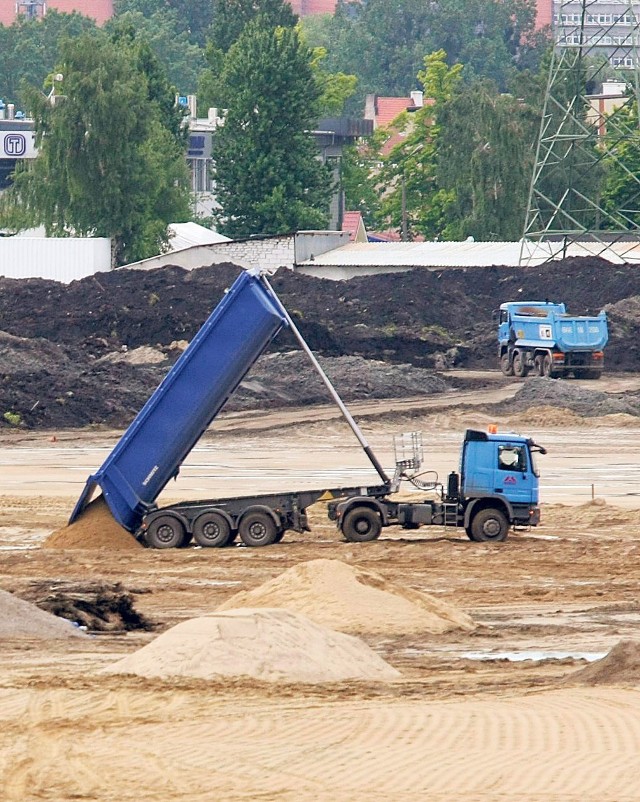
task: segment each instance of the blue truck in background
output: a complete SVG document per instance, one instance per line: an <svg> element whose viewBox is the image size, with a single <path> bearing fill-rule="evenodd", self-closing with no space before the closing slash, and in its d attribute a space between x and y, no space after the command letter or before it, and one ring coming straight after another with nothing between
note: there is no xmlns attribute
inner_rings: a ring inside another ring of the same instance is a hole
<svg viewBox="0 0 640 802"><path fill-rule="evenodd" d="M396 442L396 471L389 477L271 286L264 271L252 270L241 273L115 446L101 467L88 479L68 523L76 522L91 504L104 500L116 522L147 546L155 548L185 547L192 541L207 548L231 545L238 536L246 546L265 546L280 541L287 530L308 531L307 508L320 499L329 500L328 513L346 540L360 542L378 539L383 526L396 525L409 529L425 525L460 526L473 541L504 541L511 526L534 526L539 522L538 477L534 453L545 451L530 439L517 435L467 430L463 444L459 472L449 474L445 487L431 471L427 482L421 478L422 444L420 432L399 436ZM379 477L379 482L367 486L327 488L184 502L158 507L156 500L169 481L177 475L184 460L261 354L282 328L289 328L321 377ZM392 498L405 480L430 495L420 501L397 501Z"/></svg>
<svg viewBox="0 0 640 802"><path fill-rule="evenodd" d="M608 341L608 329L606 313L602 311L596 316L575 316L567 314L565 304L546 301L522 301L502 304L496 314L498 321L498 364L505 375L523 377L532 372L536 375L557 378L573 375L577 379L599 379L604 366L604 349Z"/></svg>

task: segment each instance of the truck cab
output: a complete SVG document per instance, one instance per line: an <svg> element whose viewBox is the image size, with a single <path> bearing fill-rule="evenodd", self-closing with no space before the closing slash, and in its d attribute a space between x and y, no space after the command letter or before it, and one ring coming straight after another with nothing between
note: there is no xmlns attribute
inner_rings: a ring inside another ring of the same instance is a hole
<svg viewBox="0 0 640 802"><path fill-rule="evenodd" d="M545 452L530 439L516 434L467 430L461 454L459 499L464 508L468 526L480 508L492 506L502 511L513 525L536 525L539 521L539 475L535 460L535 451Z"/></svg>
<svg viewBox="0 0 640 802"><path fill-rule="evenodd" d="M466 431L461 451L459 471L450 473L445 487L437 481L423 483L417 474L402 473L400 478L431 494L421 501L397 501L388 497L367 498L362 495L338 500L329 504L329 518L336 521L347 541L363 541L377 539L383 526L396 525L409 529L432 525L462 527L472 541L505 541L511 526L536 526L539 522L539 475L535 460L536 451L544 455L545 450L531 439L517 434L499 433L492 428L489 432L470 429ZM419 468L422 460L413 460L412 468Z"/></svg>

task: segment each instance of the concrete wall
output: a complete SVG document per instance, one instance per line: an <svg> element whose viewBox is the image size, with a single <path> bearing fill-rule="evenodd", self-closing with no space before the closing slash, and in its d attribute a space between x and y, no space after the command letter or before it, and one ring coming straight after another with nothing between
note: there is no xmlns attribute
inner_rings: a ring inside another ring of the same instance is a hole
<svg viewBox="0 0 640 802"><path fill-rule="evenodd" d="M210 245L202 245L165 254L125 266L131 269L154 269L170 265L179 266L189 270L217 263L229 262L244 267L256 267L273 270L283 267L292 268L298 263L312 258L347 243L349 236L347 232L329 231L325 232L311 231L261 238L254 238Z"/></svg>

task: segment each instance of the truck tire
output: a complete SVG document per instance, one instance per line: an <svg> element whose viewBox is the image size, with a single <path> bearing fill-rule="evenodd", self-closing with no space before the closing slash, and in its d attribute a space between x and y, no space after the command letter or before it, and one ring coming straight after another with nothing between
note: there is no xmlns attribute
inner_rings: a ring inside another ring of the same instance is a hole
<svg viewBox="0 0 640 802"><path fill-rule="evenodd" d="M520 351L515 351L513 357L513 375L519 378L523 378L527 376L528 370L525 361L524 355Z"/></svg>
<svg viewBox="0 0 640 802"><path fill-rule="evenodd" d="M534 373L540 376L544 376L544 356L540 355L537 355L534 360Z"/></svg>
<svg viewBox="0 0 640 802"><path fill-rule="evenodd" d="M552 377L553 371L553 360L551 354L546 354L543 358L542 362L542 366L541 375L547 377Z"/></svg>
<svg viewBox="0 0 640 802"><path fill-rule="evenodd" d="M574 369L574 375L576 379L591 380L599 379L601 376L601 371L597 369L582 368L582 369Z"/></svg>
<svg viewBox="0 0 640 802"><path fill-rule="evenodd" d="M375 540L379 537L382 527L382 523L379 514L369 507L354 507L346 513L341 524L341 530L347 541L354 542L367 542Z"/></svg>
<svg viewBox="0 0 640 802"><path fill-rule="evenodd" d="M497 542L505 540L508 534L509 528L509 523L504 513L500 510L493 508L483 508L472 518L469 535L473 541L480 542L493 541Z"/></svg>
<svg viewBox="0 0 640 802"><path fill-rule="evenodd" d="M238 527L238 531L241 539L244 544L251 547L260 547L273 544L276 540L279 528L268 511L260 509L253 509L249 508L244 514L241 519Z"/></svg>
<svg viewBox="0 0 640 802"><path fill-rule="evenodd" d="M158 549L179 548L186 544L186 529L183 523L176 515L166 514L157 517L152 520L147 529L145 535L145 541L149 547Z"/></svg>
<svg viewBox="0 0 640 802"><path fill-rule="evenodd" d="M500 357L499 366L500 364L500 369L504 375L509 376L513 376L513 367L511 363L510 355L507 351Z"/></svg>
<svg viewBox="0 0 640 802"><path fill-rule="evenodd" d="M228 545L231 534L231 528L229 522L221 513L214 511L201 513L195 520L193 526L193 537L196 543L203 547L215 547L219 548Z"/></svg>

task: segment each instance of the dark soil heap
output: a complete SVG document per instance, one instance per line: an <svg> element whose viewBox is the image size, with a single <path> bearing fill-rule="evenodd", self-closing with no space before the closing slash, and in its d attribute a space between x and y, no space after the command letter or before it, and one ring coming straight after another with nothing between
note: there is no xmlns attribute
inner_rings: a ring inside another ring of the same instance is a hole
<svg viewBox="0 0 640 802"><path fill-rule="evenodd" d="M607 367L617 370L638 370L640 333L640 278L634 265L613 265L600 259L578 258L534 268L497 267L431 270L422 269L335 282L280 269L270 282L327 371L340 377L338 388L345 401L439 392L447 386L433 371L449 367L495 367L496 334L491 312L502 302L517 299L564 301L572 314L589 314L608 309L611 340L606 352ZM0 423L4 425L51 428L103 424L120 427L128 424L180 354L175 342L191 340L241 269L228 263L189 271L173 266L150 271L122 270L99 274L67 285L39 279L0 279ZM328 402L327 396L305 361L287 353L298 349L291 333L283 332L268 350L273 361L260 360L225 409L234 409ZM151 346L166 359L145 365L111 357Z"/></svg>

